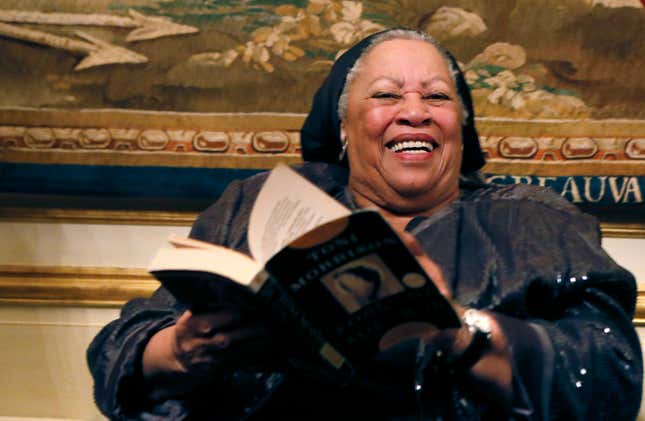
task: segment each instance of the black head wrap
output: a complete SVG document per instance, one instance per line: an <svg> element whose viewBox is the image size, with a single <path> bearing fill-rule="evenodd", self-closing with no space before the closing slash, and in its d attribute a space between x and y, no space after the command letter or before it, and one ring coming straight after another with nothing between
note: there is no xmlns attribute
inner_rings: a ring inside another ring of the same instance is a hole
<svg viewBox="0 0 645 421"><path fill-rule="evenodd" d="M343 89L348 73L358 59L374 38L384 32L380 32L369 36L352 47L338 58L333 65L329 74L314 96L312 107L301 129L301 138L302 156L305 161L316 161L348 165L345 161L339 163L339 156L342 148L340 136L340 121L338 115L338 101ZM460 97L464 108L468 115L462 127L462 137L464 146L461 173L467 173L478 170L484 165L485 160L479 144L479 138L475 127L473 106L470 90L456 61L451 54L447 53L449 59L457 71L455 78L457 91Z"/></svg>

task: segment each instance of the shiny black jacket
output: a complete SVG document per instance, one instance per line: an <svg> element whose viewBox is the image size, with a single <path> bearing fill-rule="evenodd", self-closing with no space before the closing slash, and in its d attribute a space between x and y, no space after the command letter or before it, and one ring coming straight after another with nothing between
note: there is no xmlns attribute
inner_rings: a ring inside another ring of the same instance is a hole
<svg viewBox="0 0 645 421"><path fill-rule="evenodd" d="M523 185L505 186L463 181L460 198L437 216L414 218L407 228L442 269L457 301L464 306L493 310L510 342L513 358L513 419L547 420L634 420L638 411L641 397L642 363L639 341L631 322L635 305L636 288L633 276L614 262L601 248L598 224L593 217L580 213L573 205L546 189ZM488 412L488 405L469 395L459 378L441 379L441 396L425 396L417 403L410 387L410 399L392 397L386 393L318 384L286 371L260 372L236 371L189 395L159 402L149 398L141 377L141 355L149 337L175 321L183 310L164 289L160 289L149 299L135 299L124 306L120 317L101 330L88 349L88 362L95 381L95 399L102 412L112 419L214 419L382 420L432 418L437 406L445 410L443 419L498 419ZM196 219L191 236L248 252L246 232L251 206L266 176L262 174L245 181L232 183L222 197ZM346 190L346 169L325 164L304 164L299 171L341 202L353 206Z"/></svg>

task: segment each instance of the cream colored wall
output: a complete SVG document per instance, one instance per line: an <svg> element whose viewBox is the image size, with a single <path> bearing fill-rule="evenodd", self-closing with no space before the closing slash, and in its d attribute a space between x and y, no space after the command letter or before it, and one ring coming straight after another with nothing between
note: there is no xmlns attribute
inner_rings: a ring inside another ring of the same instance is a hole
<svg viewBox="0 0 645 421"><path fill-rule="evenodd" d="M40 307L1 305L0 310L0 371L2 379L0 386L0 416L63 418L86 420L104 420L93 403L91 378L85 361L85 350L91 340L101 327L117 316L118 309L58 307Z"/></svg>
<svg viewBox="0 0 645 421"><path fill-rule="evenodd" d="M104 420L93 403L91 378L85 359L85 352L91 340L102 326L118 316L118 308L58 307L30 306L0 304L0 406L0 421L9 421L5 417L38 417L83 420ZM0 265L90 266L97 267L144 268L158 245L162 244L170 234L187 235L189 227L61 224L0 222Z"/></svg>
<svg viewBox="0 0 645 421"><path fill-rule="evenodd" d="M0 222L0 264L80 266L137 268L144 268L158 247L164 243L170 234L188 235L189 227L181 226L114 225L56 223L34 223Z"/></svg>
<svg viewBox="0 0 645 421"><path fill-rule="evenodd" d="M55 307L8 305L0 305L0 415L0 421L7 421L13 417L35 417L92 420L103 419L93 405L91 380L85 361L85 351L91 339L101 327L118 314L116 308ZM170 233L186 235L189 227L100 225L0 222L0 265L46 265L139 268L145 267L156 248L163 243ZM645 260L641 257L645 246L645 239L606 239L603 244L616 260L632 271L645 284ZM642 344L645 340L645 329L639 329ZM645 411L642 411L640 419L645 421Z"/></svg>
<svg viewBox="0 0 645 421"><path fill-rule="evenodd" d="M637 239L633 238L603 238L603 247L614 259L618 263L632 272L640 284L645 284L645 239L641 238Z"/></svg>

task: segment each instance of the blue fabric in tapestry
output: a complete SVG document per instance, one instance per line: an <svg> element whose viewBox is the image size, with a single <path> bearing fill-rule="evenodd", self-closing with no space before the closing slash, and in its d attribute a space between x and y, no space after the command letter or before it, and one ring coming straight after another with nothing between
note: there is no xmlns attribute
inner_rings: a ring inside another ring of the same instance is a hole
<svg viewBox="0 0 645 421"><path fill-rule="evenodd" d="M8 163L0 163L0 193L73 196L115 197L128 198L165 198L186 199L207 198L214 201L231 181L248 177L263 170L257 169L192 168L172 167L138 167L36 164Z"/></svg>

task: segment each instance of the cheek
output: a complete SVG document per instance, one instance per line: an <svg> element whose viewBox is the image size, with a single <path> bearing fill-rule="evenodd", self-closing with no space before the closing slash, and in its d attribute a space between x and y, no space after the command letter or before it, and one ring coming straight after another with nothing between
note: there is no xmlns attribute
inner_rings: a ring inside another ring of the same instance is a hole
<svg viewBox="0 0 645 421"><path fill-rule="evenodd" d="M448 154L444 158L443 160L445 164L447 173L454 174L458 174L460 173L462 157L462 150L460 144L451 145L449 150L447 150Z"/></svg>
<svg viewBox="0 0 645 421"><path fill-rule="evenodd" d="M453 166L457 164L457 161L461 162L463 150L462 147L461 130L460 126L455 132L446 137L447 141L444 146L442 156L442 160L450 163L449 166Z"/></svg>
<svg viewBox="0 0 645 421"><path fill-rule="evenodd" d="M391 119L390 113L384 108L381 107L377 108L370 108L365 110L358 116L359 120L363 122L363 133L359 134L370 139L371 141L383 137Z"/></svg>
<svg viewBox="0 0 645 421"><path fill-rule="evenodd" d="M447 144L441 159L442 164L441 167L443 168L442 172L443 176L441 176L447 180L452 180L457 186L459 176L461 169L462 156L463 152L461 146L462 144L460 135L459 138Z"/></svg>
<svg viewBox="0 0 645 421"><path fill-rule="evenodd" d="M440 110L437 110L434 115L434 120L437 125L441 127L445 135L450 141L455 138L460 139L461 135L461 122L459 110L455 109L444 109Z"/></svg>
<svg viewBox="0 0 645 421"><path fill-rule="evenodd" d="M462 130L460 117L457 111L453 110L441 110L446 112L435 112L435 124L440 127L443 133L445 142L444 149L443 160L451 162L450 166L453 166L461 161L462 157ZM457 165L458 169L461 165Z"/></svg>

